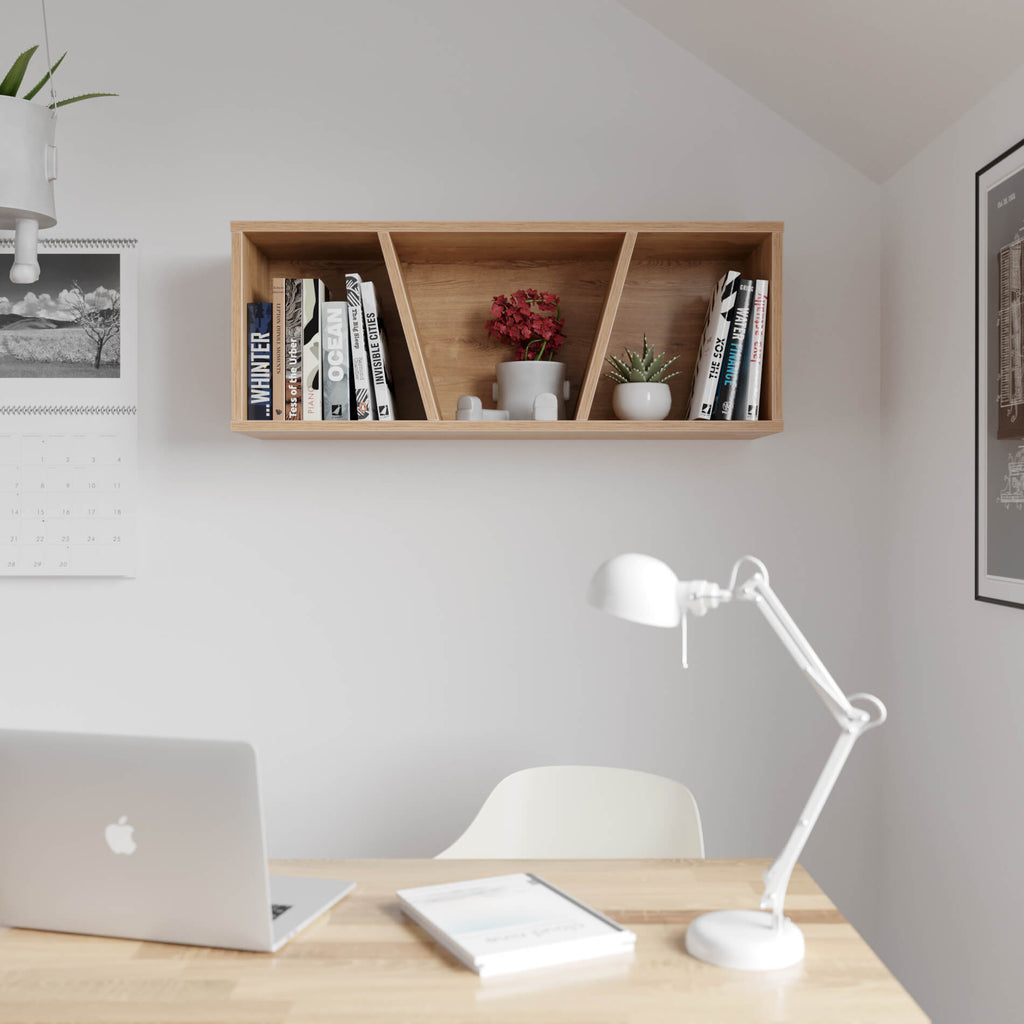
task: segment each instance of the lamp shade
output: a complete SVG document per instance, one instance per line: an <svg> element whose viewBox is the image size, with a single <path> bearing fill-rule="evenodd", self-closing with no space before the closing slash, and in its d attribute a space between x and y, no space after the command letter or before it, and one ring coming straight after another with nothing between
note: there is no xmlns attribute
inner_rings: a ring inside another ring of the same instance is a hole
<svg viewBox="0 0 1024 1024"><path fill-rule="evenodd" d="M681 617L678 595L678 581L673 571L662 561L644 554L629 553L618 555L602 564L593 576L588 589L587 600L592 606L621 618L641 624L671 628L679 625Z"/></svg>

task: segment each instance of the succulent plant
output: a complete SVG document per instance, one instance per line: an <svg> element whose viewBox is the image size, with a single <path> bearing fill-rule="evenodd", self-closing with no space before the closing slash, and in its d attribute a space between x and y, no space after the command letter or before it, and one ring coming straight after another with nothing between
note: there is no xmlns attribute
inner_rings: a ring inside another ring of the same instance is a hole
<svg viewBox="0 0 1024 1024"><path fill-rule="evenodd" d="M20 54L0 82L0 96L16 98L31 60L38 48L38 44ZM31 101L51 78L66 56L66 51L53 65L36 85L20 98ZM88 99L117 95L112 93L89 93L49 103L49 106L58 108Z"/></svg>
<svg viewBox="0 0 1024 1024"><path fill-rule="evenodd" d="M644 332L642 352L638 354L628 348L624 348L625 360L614 355L607 358L613 369L605 373L608 378L618 383L663 383L680 374L674 372L666 376L666 372L679 356L666 360L665 354L657 355L649 345Z"/></svg>

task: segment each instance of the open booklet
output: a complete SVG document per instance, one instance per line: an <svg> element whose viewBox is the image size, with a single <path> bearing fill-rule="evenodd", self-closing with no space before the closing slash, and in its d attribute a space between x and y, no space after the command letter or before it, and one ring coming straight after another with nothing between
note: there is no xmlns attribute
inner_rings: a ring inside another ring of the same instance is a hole
<svg viewBox="0 0 1024 1024"><path fill-rule="evenodd" d="M399 890L397 894L403 911L465 964L484 977L630 952L635 947L636 935L533 874L519 873L482 879Z"/></svg>

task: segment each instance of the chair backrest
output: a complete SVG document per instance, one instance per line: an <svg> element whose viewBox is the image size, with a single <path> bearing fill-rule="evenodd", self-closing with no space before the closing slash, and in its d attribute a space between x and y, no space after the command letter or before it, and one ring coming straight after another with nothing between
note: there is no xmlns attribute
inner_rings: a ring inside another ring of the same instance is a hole
<svg viewBox="0 0 1024 1024"><path fill-rule="evenodd" d="M530 858L700 858L705 855L699 811L692 793L681 783L649 773L616 768L584 766L553 766L525 769L507 776L496 786L464 833L437 857L444 858Z"/></svg>

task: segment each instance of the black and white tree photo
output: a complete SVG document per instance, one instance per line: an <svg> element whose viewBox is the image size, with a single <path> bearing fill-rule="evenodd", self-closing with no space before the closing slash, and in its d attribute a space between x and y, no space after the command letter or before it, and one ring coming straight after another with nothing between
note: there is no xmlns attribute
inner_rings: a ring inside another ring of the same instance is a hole
<svg viewBox="0 0 1024 1024"><path fill-rule="evenodd" d="M120 376L120 255L104 253L39 253L40 280L27 287L0 282L0 378L115 378Z"/></svg>

